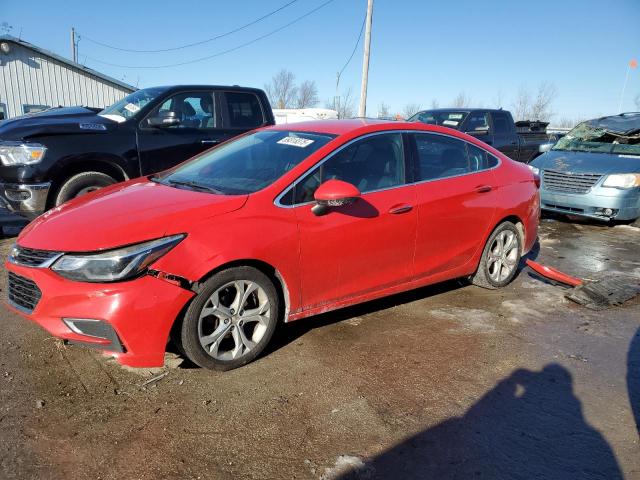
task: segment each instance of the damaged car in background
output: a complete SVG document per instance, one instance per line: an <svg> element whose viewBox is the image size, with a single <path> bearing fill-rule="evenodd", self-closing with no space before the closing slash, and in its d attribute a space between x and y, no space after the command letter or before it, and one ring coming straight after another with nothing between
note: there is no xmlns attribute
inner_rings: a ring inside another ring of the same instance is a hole
<svg viewBox="0 0 640 480"><path fill-rule="evenodd" d="M541 206L543 210L607 221L630 221L640 218L640 113L624 113L618 115L589 120L578 125L556 143L550 151L537 158L529 165L533 172L541 176Z"/></svg>

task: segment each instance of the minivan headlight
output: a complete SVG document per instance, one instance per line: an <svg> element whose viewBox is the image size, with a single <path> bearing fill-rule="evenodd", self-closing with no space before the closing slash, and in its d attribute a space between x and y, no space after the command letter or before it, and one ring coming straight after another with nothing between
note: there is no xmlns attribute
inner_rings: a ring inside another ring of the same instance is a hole
<svg viewBox="0 0 640 480"><path fill-rule="evenodd" d="M540 169L530 164L527 164L528 168L536 175L539 175L540 173Z"/></svg>
<svg viewBox="0 0 640 480"><path fill-rule="evenodd" d="M636 187L640 186L640 174L630 173L626 174L614 174L608 175L602 185L604 187L609 187L625 189Z"/></svg>
<svg viewBox="0 0 640 480"><path fill-rule="evenodd" d="M179 234L103 252L84 254L65 254L52 265L51 269L60 275L71 280L87 282L111 282L129 279L138 275L142 272L152 263L165 254L181 241L186 235Z"/></svg>
<svg viewBox="0 0 640 480"><path fill-rule="evenodd" d="M26 143L5 141L0 143L0 160L4 166L26 165L39 163L44 157L46 151L46 147L40 144L34 143Z"/></svg>

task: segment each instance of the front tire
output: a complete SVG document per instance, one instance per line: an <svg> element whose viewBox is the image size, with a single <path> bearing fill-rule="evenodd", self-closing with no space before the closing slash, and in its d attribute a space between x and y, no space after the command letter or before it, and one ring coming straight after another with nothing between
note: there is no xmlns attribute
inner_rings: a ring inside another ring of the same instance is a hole
<svg viewBox="0 0 640 480"><path fill-rule="evenodd" d="M489 238L484 248L480 262L477 271L471 278L471 282L478 286L489 289L494 289L503 287L510 283L516 275L521 256L521 242L519 233L515 225L510 222L503 222L495 229Z"/></svg>
<svg viewBox="0 0 640 480"><path fill-rule="evenodd" d="M219 272L207 280L187 310L180 329L180 342L183 351L192 362L203 368L225 371L237 368L251 362L262 352L273 336L280 313L279 297L273 283L263 272L251 267L238 267Z"/></svg>
<svg viewBox="0 0 640 480"><path fill-rule="evenodd" d="M92 172L83 172L72 176L64 182L58 191L55 199L54 206L58 206L72 199L86 194L104 187L117 183L115 179L105 173L90 171Z"/></svg>

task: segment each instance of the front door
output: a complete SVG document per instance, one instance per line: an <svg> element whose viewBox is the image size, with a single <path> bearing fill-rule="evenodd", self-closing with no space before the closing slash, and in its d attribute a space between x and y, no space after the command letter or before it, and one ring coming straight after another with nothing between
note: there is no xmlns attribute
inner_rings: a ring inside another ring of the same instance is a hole
<svg viewBox="0 0 640 480"><path fill-rule="evenodd" d="M220 120L212 91L180 92L170 97L148 115L140 124L138 131L138 147L143 175L157 172L170 168L215 145L223 140L224 134L220 128ZM164 111L171 111L177 114L179 121L177 125L162 127L150 127L146 120Z"/></svg>
<svg viewBox="0 0 640 480"><path fill-rule="evenodd" d="M413 274L412 267L416 227L415 186L406 184L403 135L399 133L384 133L367 136L354 141L331 156L296 185L294 193L294 201L301 246L300 258L302 291L302 305L307 309L363 295L410 280ZM327 179L338 179L351 183L360 189L362 196L352 205L334 208L326 215L316 216L311 210L315 189Z"/></svg>

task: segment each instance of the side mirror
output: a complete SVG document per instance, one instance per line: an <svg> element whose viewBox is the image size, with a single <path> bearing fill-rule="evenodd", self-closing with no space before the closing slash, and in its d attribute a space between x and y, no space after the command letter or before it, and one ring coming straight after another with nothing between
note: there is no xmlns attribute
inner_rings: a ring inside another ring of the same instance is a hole
<svg viewBox="0 0 640 480"><path fill-rule="evenodd" d="M353 203L362 195L356 186L340 180L331 179L321 184L315 192L314 198L317 203L312 207L312 211L315 215L320 216L329 212L330 208L348 205Z"/></svg>
<svg viewBox="0 0 640 480"><path fill-rule="evenodd" d="M545 153L551 150L554 145L554 143L544 143L540 145L539 146L539 153Z"/></svg>
<svg viewBox="0 0 640 480"><path fill-rule="evenodd" d="M147 122L150 127L154 127L158 128L169 127L177 125L181 123L181 121L176 112L170 111L160 111L156 116L148 118Z"/></svg>

